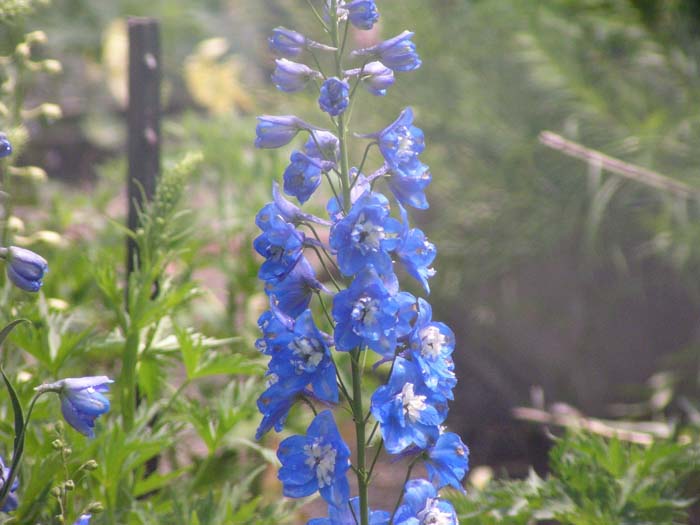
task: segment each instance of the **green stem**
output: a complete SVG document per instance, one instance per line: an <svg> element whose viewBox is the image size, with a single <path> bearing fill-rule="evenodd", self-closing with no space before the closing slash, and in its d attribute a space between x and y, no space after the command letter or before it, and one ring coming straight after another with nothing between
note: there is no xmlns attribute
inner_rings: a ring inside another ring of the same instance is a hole
<svg viewBox="0 0 700 525"><path fill-rule="evenodd" d="M368 517L368 478L366 468L366 442L365 437L366 423L363 416L362 387L362 371L360 367L360 358L361 349L354 350L351 361L352 369L352 376L353 398L352 408L356 434L357 457L356 466L357 480L358 484L360 516L360 525L368 525L369 522Z"/></svg>
<svg viewBox="0 0 700 525"><path fill-rule="evenodd" d="M121 400L124 429L127 433L132 430L135 422L136 398L137 379L136 372L138 357L138 350L140 339L138 330L132 324L129 329L126 339L124 350L122 365L121 384Z"/></svg>

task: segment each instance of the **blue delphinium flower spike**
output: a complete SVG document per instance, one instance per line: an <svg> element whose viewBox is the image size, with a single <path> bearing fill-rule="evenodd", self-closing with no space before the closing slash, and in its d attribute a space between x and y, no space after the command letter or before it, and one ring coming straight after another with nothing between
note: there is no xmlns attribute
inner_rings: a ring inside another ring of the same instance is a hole
<svg viewBox="0 0 700 525"><path fill-rule="evenodd" d="M330 505L328 507L328 517L311 519L306 525L357 525L357 517L360 516L359 505L359 497L354 497L349 500L348 504L337 507ZM391 514L386 511L373 511L369 509L369 525L389 525Z"/></svg>
<svg viewBox="0 0 700 525"><path fill-rule="evenodd" d="M457 525L458 521L455 511L451 503L438 497L437 491L431 483L423 479L416 479L406 482L402 503L397 511L393 521L394 525L422 525L426 524Z"/></svg>
<svg viewBox="0 0 700 525"><path fill-rule="evenodd" d="M282 378L273 373L268 372L267 379L267 388L257 400L257 405L259 410L263 417L254 437L258 440L271 429L273 428L278 432L282 430L285 421L291 408L300 398L304 388L304 378L293 376Z"/></svg>
<svg viewBox="0 0 700 525"><path fill-rule="evenodd" d="M0 510L0 512L11 512L17 509L19 504L18 497L16 493L19 486L19 480L15 477L4 504ZM0 481L0 488L2 488L4 481L8 479L10 474L10 468L5 465L2 457L0 457L0 473L2 474L2 478Z"/></svg>
<svg viewBox="0 0 700 525"><path fill-rule="evenodd" d="M302 204L308 200L321 183L321 177L324 170L324 162L298 151L294 151L290 157L290 163L283 173L284 191L289 195L296 197Z"/></svg>
<svg viewBox="0 0 700 525"><path fill-rule="evenodd" d="M282 91L287 92L294 92L302 90L308 84L309 80L315 77L320 78L321 74L305 65L285 59L276 59L276 68L273 73L271 79L275 86Z"/></svg>
<svg viewBox="0 0 700 525"><path fill-rule="evenodd" d="M386 96L387 88L394 84L395 78L393 70L387 67L379 61L374 61L367 64L362 68L358 68L345 71L344 74L349 77L355 77L359 75L364 87L372 94L378 96Z"/></svg>
<svg viewBox="0 0 700 525"><path fill-rule="evenodd" d="M289 143L297 134L301 130L305 130L309 131L315 128L297 117L292 115L278 116L264 115L257 117L258 123L256 127L256 134L255 147L262 148L275 148L283 146Z"/></svg>
<svg viewBox="0 0 700 525"><path fill-rule="evenodd" d="M405 206L411 206L418 209L427 209L429 205L424 192L427 187L430 183L432 178L429 167L416 158L408 162L401 163L400 165L392 169L387 164L384 175L388 176L388 186L398 201Z"/></svg>
<svg viewBox="0 0 700 525"><path fill-rule="evenodd" d="M370 47L356 50L351 53L352 56L366 56L378 60L388 67L395 71L405 72L417 69L422 63L416 51L415 44L410 40L414 33L409 31L405 31L395 37Z"/></svg>
<svg viewBox="0 0 700 525"><path fill-rule="evenodd" d="M413 121L414 117L412 109L409 107L404 109L396 120L379 133L368 136L377 138L380 150L390 168L402 169L418 159L419 155L424 151L425 147L424 136L421 129L413 125Z"/></svg>
<svg viewBox="0 0 700 525"><path fill-rule="evenodd" d="M318 100L320 109L332 116L337 116L343 113L347 107L349 102L349 85L347 81L339 79L335 77L331 77L324 81L320 89L320 95Z"/></svg>
<svg viewBox="0 0 700 525"><path fill-rule="evenodd" d="M431 481L438 490L443 487L448 485L464 493L466 492L461 483L469 469L469 450L457 434L449 432L443 432L432 447L428 449L426 455L425 466Z"/></svg>
<svg viewBox="0 0 700 525"><path fill-rule="evenodd" d="M0 133L0 158L6 157L12 154L13 150L11 143L7 137L4 133Z"/></svg>
<svg viewBox="0 0 700 525"><path fill-rule="evenodd" d="M278 476L282 482L284 495L296 498L309 496L318 490L325 501L330 504L339 507L347 504L349 496L349 485L346 474L350 466L349 459L350 451L339 433L331 412L326 410L316 416L309 427L305 436L295 435L283 440L280 444L277 454L282 464Z"/></svg>
<svg viewBox="0 0 700 525"><path fill-rule="evenodd" d="M82 514L76 521L73 525L89 525L92 515L90 514Z"/></svg>
<svg viewBox="0 0 700 525"><path fill-rule="evenodd" d="M14 285L23 290L31 292L37 292L43 284L42 280L44 276L48 271L48 263L44 258L32 251L24 248L13 246L0 250L0 256L7 258L7 275Z"/></svg>
<svg viewBox="0 0 700 525"><path fill-rule="evenodd" d="M94 431L95 421L97 417L109 411L110 407L110 402L103 394L109 391L109 384L114 382L106 376L91 376L93 377L70 378L63 379L53 383L40 385L34 389L39 392L53 391L59 394L61 402L61 410L66 421L78 432L89 437L94 437Z"/></svg>
<svg viewBox="0 0 700 525"><path fill-rule="evenodd" d="M398 454L412 446L424 449L438 438L441 425L447 414L447 401L445 397L427 388L416 365L400 357L397 357L388 383L378 388L371 398L371 412L379 423L386 450L392 454Z"/></svg>
<svg viewBox="0 0 700 525"><path fill-rule="evenodd" d="M379 14L374 0L354 0L344 4L343 8L347 11L350 23L358 29L367 30L371 29L375 23L379 20Z"/></svg>

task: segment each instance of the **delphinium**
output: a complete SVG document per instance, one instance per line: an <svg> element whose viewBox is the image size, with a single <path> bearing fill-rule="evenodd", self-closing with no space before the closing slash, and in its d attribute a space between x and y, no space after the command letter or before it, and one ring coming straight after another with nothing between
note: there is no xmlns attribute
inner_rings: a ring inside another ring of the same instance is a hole
<svg viewBox="0 0 700 525"><path fill-rule="evenodd" d="M401 289L396 273L398 266L418 281L427 297L436 249L421 230L410 226L406 208L427 209L426 189L432 176L420 157L425 145L422 131L415 126L412 108L403 109L395 121L379 132L359 134L349 127L353 105L364 89L372 95L383 97L398 75L418 69L422 65L409 30L373 46L345 53L350 25L361 31L371 29L380 17L374 0L328 1L320 10L309 4L328 42L317 42L294 30L277 27L268 40L271 49L278 57L272 79L278 90L293 92L316 86L320 110L326 114L326 126L313 125L293 115L259 117L255 145L260 148L277 148L289 144L301 133L306 138L301 149L293 151L281 185L273 182L273 200L257 214L256 223L262 232L254 241L254 248L265 259L258 273L269 299L269 309L258 319L262 334L256 346L270 357L267 388L257 402L263 417L256 436L260 438L270 430L281 431L292 406L301 401L308 405L315 415L305 435L291 435L279 444L280 476L285 496L299 498L318 492L328 505L328 517L312 519L310 525L450 525L458 523L452 504L440 498L437 491L448 485L460 491L468 466L468 450L458 435L445 430L444 423L456 381L452 356L455 344L453 332L445 324L433 320L430 303ZM381 450L408 463L403 490L385 510L369 509L368 492ZM281 192L303 204L313 197L324 180L332 196L326 205L327 219L305 212ZM346 408L354 420L353 455L333 416L335 408ZM388 379L367 399L362 396L367 373ZM351 162L350 139L364 141L359 163ZM370 171L367 161L371 148L378 148L384 162ZM308 257L312 252L324 270L329 284L321 283ZM429 479L412 479L412 468L423 461ZM357 496L351 498L350 475L356 476ZM318 325L332 328L333 334L322 333ZM320 64L331 61L333 66L324 70ZM318 231L328 227L327 237ZM349 370L337 368L344 362Z"/></svg>

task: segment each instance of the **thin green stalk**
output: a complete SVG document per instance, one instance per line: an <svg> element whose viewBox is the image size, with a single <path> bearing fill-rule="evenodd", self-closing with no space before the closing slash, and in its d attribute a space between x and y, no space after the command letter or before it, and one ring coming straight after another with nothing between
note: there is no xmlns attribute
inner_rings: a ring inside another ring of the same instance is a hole
<svg viewBox="0 0 700 525"><path fill-rule="evenodd" d="M30 420L37 399L46 392L38 392L33 397L31 401L20 433L15 442L16 446L13 455L9 474L8 475L7 480L3 480L3 486L11 487L18 473L20 462L23 454L24 446L24 441L26 433L26 429ZM0 500L0 509L4 506L6 501L10 493L8 489L4 496Z"/></svg>
<svg viewBox="0 0 700 525"><path fill-rule="evenodd" d="M140 341L140 336L138 330L135 326L130 326L126 339L122 363L122 368L121 401L124 429L127 433L132 430L135 422L136 396L137 381L136 370L138 358L138 349Z"/></svg>

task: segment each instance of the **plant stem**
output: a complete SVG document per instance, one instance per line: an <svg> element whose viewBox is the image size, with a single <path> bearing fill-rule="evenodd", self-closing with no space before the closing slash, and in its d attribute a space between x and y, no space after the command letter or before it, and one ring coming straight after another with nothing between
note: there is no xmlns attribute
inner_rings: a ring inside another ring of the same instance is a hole
<svg viewBox="0 0 700 525"><path fill-rule="evenodd" d="M130 326L127 335L124 350L122 365L122 370L121 399L124 429L127 432L131 431L134 425L136 404L136 390L137 384L136 369L138 357L138 350L140 339L138 329L134 326Z"/></svg>

